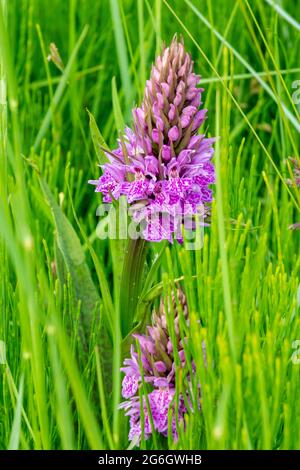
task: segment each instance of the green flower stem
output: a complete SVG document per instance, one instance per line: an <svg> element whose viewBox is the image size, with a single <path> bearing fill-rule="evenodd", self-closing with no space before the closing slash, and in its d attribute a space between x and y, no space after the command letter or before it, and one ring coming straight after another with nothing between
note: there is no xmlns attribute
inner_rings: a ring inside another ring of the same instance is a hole
<svg viewBox="0 0 300 470"><path fill-rule="evenodd" d="M141 290L147 247L146 241L142 239L138 239L136 240L129 240L125 254L120 290L120 313L121 317L120 320L122 336L124 338L132 330L137 304Z"/></svg>

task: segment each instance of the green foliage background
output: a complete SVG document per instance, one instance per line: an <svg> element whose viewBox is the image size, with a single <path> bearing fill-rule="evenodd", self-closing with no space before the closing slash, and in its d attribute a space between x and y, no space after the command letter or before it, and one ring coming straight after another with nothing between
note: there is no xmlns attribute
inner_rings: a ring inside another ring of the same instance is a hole
<svg viewBox="0 0 300 470"><path fill-rule="evenodd" d="M1 80L0 229L0 331L1 349L0 380L0 448L49 449L128 448L128 421L117 408L120 399L120 363L130 341L120 337L119 285L125 241L98 240L96 209L100 201L86 181L100 175L86 108L93 114L105 142L112 148L125 123L131 125L131 106L140 102L151 65L164 40L168 44L175 33L182 36L195 61L195 70L203 76L204 106L210 110L205 126L208 134L221 136L216 148L217 181L210 228L205 229L203 249L191 252L178 245L151 244L139 307L140 314L148 319L161 294L166 301L178 278L186 293L190 312L190 325L187 329L189 362L193 358L198 368L193 385L201 384L201 408L188 415L185 433L181 430L178 442L156 436L141 445L148 448L235 449L296 449L300 447L299 367L296 341L300 339L299 304L299 233L288 227L299 219L300 193L296 187L287 187L286 178L291 176L288 156L299 157L299 108L292 98L299 75L299 0L277 1L290 16L289 21L267 1L178 0L67 0L1 0L0 31ZM50 42L56 44L63 63L48 61ZM178 392L184 387L185 378L178 372ZM203 363L202 342L207 348L207 366Z"/></svg>

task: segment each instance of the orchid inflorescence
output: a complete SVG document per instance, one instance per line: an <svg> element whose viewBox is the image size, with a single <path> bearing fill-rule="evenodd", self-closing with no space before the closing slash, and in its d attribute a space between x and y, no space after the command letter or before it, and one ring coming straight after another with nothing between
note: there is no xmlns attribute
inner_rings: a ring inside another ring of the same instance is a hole
<svg viewBox="0 0 300 470"><path fill-rule="evenodd" d="M209 204L212 200L212 192L209 185L215 181L214 167L210 161L214 152L212 145L216 139L197 134L206 117L207 109L199 109L203 89L197 87L201 77L193 73L193 62L181 43L175 37L169 47L165 47L153 66L150 78L147 82L141 106L133 109L133 129L127 127L124 136L118 140L118 148L106 154L109 162L102 165L103 175L97 180L91 180L90 183L96 185L96 191L103 194L105 202L111 202L125 195L130 206L130 211L134 221L143 225L143 237L150 241L172 240L174 236L181 243L183 238L182 227L184 217L199 214L203 223L209 212ZM186 228L194 230L196 222L189 220Z"/></svg>

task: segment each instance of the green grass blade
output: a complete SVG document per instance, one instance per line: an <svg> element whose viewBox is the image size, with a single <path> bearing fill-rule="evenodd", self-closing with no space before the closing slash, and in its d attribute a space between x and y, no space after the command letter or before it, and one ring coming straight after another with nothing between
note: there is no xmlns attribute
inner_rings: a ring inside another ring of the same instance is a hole
<svg viewBox="0 0 300 470"><path fill-rule="evenodd" d="M20 379L20 383L19 387L17 400L14 417L11 433L11 434L8 446L8 450L18 450L19 448L20 435L21 431L22 408L23 398L24 380L24 376L22 375Z"/></svg>

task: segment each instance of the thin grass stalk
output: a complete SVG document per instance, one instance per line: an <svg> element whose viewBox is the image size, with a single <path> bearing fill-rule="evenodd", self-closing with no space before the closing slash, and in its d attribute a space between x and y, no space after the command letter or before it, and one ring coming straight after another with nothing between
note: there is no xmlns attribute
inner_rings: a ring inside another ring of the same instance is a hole
<svg viewBox="0 0 300 470"><path fill-rule="evenodd" d="M33 145L35 150L39 147L48 129L52 119L52 114L58 105L62 97L69 78L72 71L72 67L75 60L80 47L86 36L88 31L88 26L86 25L83 29L81 34L74 48L69 60L63 73L58 86L54 94L53 99L50 104L49 108L43 120Z"/></svg>
<svg viewBox="0 0 300 470"><path fill-rule="evenodd" d="M15 268L19 284L20 305L19 309L21 329L24 333L24 343L32 355L31 365L35 391L42 445L46 449L50 448L46 393L44 378L45 367L43 360L42 344L40 326L40 310L37 304L36 293L39 289L36 285L36 279L34 265L32 261L35 257L33 255L35 250L33 237L29 225L29 211L23 164L21 156L21 147L18 94L17 83L8 34L3 15L3 10L1 4L0 13L0 47L8 84L9 103L12 126L12 135L14 155L13 163L17 192L12 202L12 212L14 217L15 231L10 241L7 237L6 242L11 258L16 261ZM5 223L11 225L11 219L8 210L7 204L4 204Z"/></svg>
<svg viewBox="0 0 300 470"><path fill-rule="evenodd" d="M212 69L219 79L221 84L229 95L231 99L243 117L251 131L260 145L269 160L275 171L281 180L284 186L295 206L299 211L300 209L299 205L297 202L280 171L276 165L272 157L251 123L234 96L214 66L198 43L194 37L189 31L173 9L167 1L168 0L163 0L166 5L171 12L186 32L210 67ZM224 40L225 46L226 44L230 50L232 47L228 42ZM296 128L298 126L300 131L300 126L298 122L296 122ZM255 74L257 73L251 68L254 73ZM200 13L196 9L197 14ZM295 120L294 116L291 117ZM254 75L256 79L256 75Z"/></svg>
<svg viewBox="0 0 300 470"><path fill-rule="evenodd" d="M232 355L236 359L237 357L235 331L232 307L231 291L228 262L227 244L225 236L225 223L223 201L223 192L221 172L221 148L219 139L216 143L215 159L216 173L216 182L217 180L216 189L217 211L217 217L219 240L219 246L222 268L222 276L223 286L224 304L227 320L229 337ZM220 118L221 114L220 109L221 109L220 100L220 90L217 88L216 97L216 135L220 135Z"/></svg>
<svg viewBox="0 0 300 470"><path fill-rule="evenodd" d="M116 50L120 69L121 77L122 82L124 90L126 103L127 107L128 112L132 104L133 92L130 71L128 61L126 46L124 35L123 26L121 21L120 8L119 10L118 0L110 0L111 13L114 30Z"/></svg>
<svg viewBox="0 0 300 470"><path fill-rule="evenodd" d="M0 197L5 205L7 198L7 177L8 169L7 146L7 88L5 67L1 51L0 49L0 165L2 169L0 173L0 177L2 181L0 179ZM7 286L5 268L7 261L5 242L1 236L0 243L0 254L1 266L0 270L1 286L1 300L0 304L2 311L3 324L0 323L0 340L4 341L5 337L4 335L5 329L6 308L7 302ZM1 0L1 7L3 11L4 21L7 22L7 5L6 0Z"/></svg>
<svg viewBox="0 0 300 470"><path fill-rule="evenodd" d="M124 339L134 326L133 325L136 309L141 291L142 281L147 248L146 241L142 239L129 239L125 254L120 291L120 308L121 316L120 321L122 336Z"/></svg>
<svg viewBox="0 0 300 470"><path fill-rule="evenodd" d="M300 126L299 122L295 116L289 110L284 103L280 102L266 82L262 80L260 76L256 72L253 68L241 55L219 32L215 29L192 3L188 0L184 0L187 5L193 10L195 14L208 28L212 30L218 39L232 51L234 55L257 80L273 100L281 106L283 111L287 118L295 128L300 133ZM169 5L167 1L165 0L166 5Z"/></svg>
<svg viewBox="0 0 300 470"><path fill-rule="evenodd" d="M295 28L299 31L300 31L300 23L298 22L281 7L280 4L277 3L273 0L265 0L265 2L269 4L279 15Z"/></svg>
<svg viewBox="0 0 300 470"><path fill-rule="evenodd" d="M6 199L7 189L7 90L6 75L5 66L3 58L3 53L0 52L0 158L2 171L1 172L2 177L1 192L4 200ZM1 5L3 13L4 20L5 24L7 20L7 4L6 0L1 0Z"/></svg>

